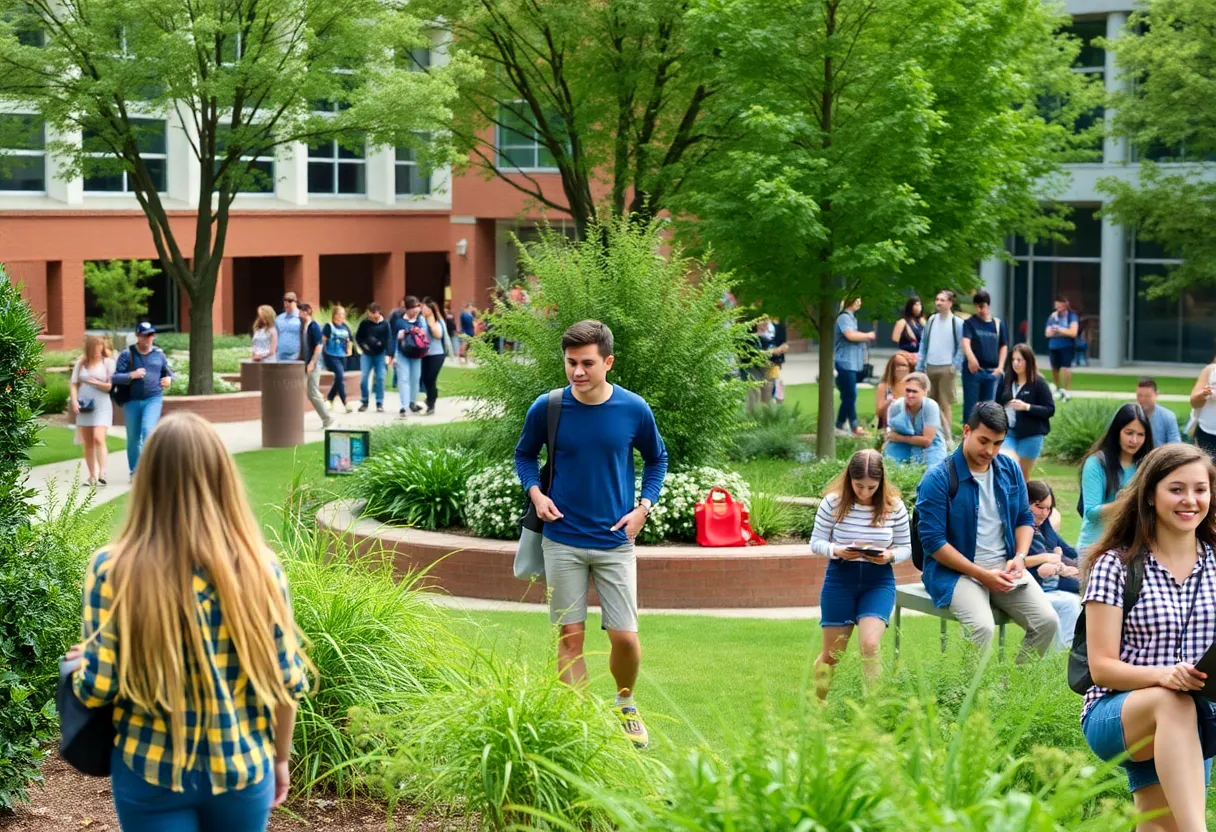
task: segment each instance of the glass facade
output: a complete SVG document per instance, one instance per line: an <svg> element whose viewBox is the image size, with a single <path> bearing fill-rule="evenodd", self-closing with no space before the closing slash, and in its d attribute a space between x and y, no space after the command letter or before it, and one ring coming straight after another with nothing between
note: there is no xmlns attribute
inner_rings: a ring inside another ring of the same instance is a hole
<svg viewBox="0 0 1216 832"><path fill-rule="evenodd" d="M540 142L537 131L531 119L530 113L526 113L523 102L516 102L510 105L501 105L499 112L499 124L497 131L498 166L528 170L556 170L556 163L552 153Z"/></svg>
<svg viewBox="0 0 1216 832"><path fill-rule="evenodd" d="M83 146L86 155L83 187L86 192L100 192L129 194L134 192L134 180L113 155L107 151L105 144L95 132L85 129L82 136ZM162 119L130 118L130 123L134 131L137 148L157 192L162 193L167 190L167 123Z"/></svg>
<svg viewBox="0 0 1216 832"><path fill-rule="evenodd" d="M253 156L243 154L239 159L243 164L239 166L238 174L241 178L237 187L237 193L273 195L275 187L275 158L269 155ZM231 130L221 125L217 128L216 143L216 159L215 166L218 173L222 158L227 151Z"/></svg>
<svg viewBox="0 0 1216 832"><path fill-rule="evenodd" d="M314 195L364 195L366 191L366 171L365 148L361 146L354 149L341 145L335 140L325 140L308 146L308 192Z"/></svg>
<svg viewBox="0 0 1216 832"><path fill-rule="evenodd" d="M431 192L430 177L429 172L422 168L418 163L415 150L410 147L399 146L395 148L395 195L400 196L411 196L426 195Z"/></svg>
<svg viewBox="0 0 1216 832"><path fill-rule="evenodd" d="M28 115L2 114L0 118L0 192L38 193L45 192L47 178L44 122L36 117Z"/></svg>
<svg viewBox="0 0 1216 832"><path fill-rule="evenodd" d="M1130 245L1129 277L1132 306L1131 359L1137 361L1204 364L1212 361L1216 350L1216 293L1195 289L1186 290L1176 299L1165 298L1149 299L1144 294L1151 285L1151 277L1166 274L1179 263L1154 243L1136 239Z"/></svg>

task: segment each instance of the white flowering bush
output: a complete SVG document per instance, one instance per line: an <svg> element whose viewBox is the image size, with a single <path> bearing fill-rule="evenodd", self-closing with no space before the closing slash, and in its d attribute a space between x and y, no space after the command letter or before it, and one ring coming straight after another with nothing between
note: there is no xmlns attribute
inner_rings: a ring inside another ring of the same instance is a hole
<svg viewBox="0 0 1216 832"><path fill-rule="evenodd" d="M750 508L751 494L748 484L740 474L708 466L701 466L670 471L660 496L639 536L639 543L652 544L665 540L696 541L695 504L705 499L711 488L721 487L727 490L735 500ZM641 493L641 477L636 483L637 493Z"/></svg>
<svg viewBox="0 0 1216 832"><path fill-rule="evenodd" d="M519 520L526 506L526 499L512 462L504 462L491 465L469 478L464 513L467 526L478 537L507 540L517 538L519 534Z"/></svg>

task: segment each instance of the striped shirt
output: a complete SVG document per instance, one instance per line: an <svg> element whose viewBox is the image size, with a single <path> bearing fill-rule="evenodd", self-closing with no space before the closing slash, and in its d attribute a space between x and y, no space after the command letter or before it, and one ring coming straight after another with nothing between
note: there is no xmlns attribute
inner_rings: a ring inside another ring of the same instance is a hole
<svg viewBox="0 0 1216 832"><path fill-rule="evenodd" d="M896 508L888 513L881 526L873 526L873 508L855 503L841 521L836 522L835 511L840 499L839 494L829 494L822 499L818 507L811 539L812 552L821 556L839 559L834 553L833 545L859 543L893 550L894 562L906 561L911 556L909 519L907 510L902 501L898 502Z"/></svg>
<svg viewBox="0 0 1216 832"><path fill-rule="evenodd" d="M114 562L107 551L96 554L85 576L83 629L84 653L74 679L75 694L86 707L95 708L114 703L115 744L129 768L149 783L181 793L184 770L204 769L209 772L213 794L245 788L261 781L272 769L275 756L271 709L261 702L239 662L238 655L223 620L218 594L200 570L195 571L193 583L197 601L196 616L211 660L209 668L216 694L211 697L201 683L202 713L188 708L184 715L186 732L185 767L174 766L170 723L164 714L148 711L118 696L118 669L121 640L116 624L109 626L114 590L109 573ZM289 657L281 631L276 624L275 639L284 684L297 699L308 690L302 655L296 649ZM281 593L287 599L287 580L277 562L273 566Z"/></svg>
<svg viewBox="0 0 1216 832"><path fill-rule="evenodd" d="M1185 580L1180 585L1167 569L1151 553L1145 556L1143 580L1138 600L1128 615L1121 634L1119 660L1128 664L1143 667L1167 667L1182 661L1196 663L1216 640L1216 554L1206 548ZM1115 551L1108 551L1095 560L1084 589L1082 601L1105 604L1122 609L1125 570ZM1082 711L1082 721L1095 702L1112 691L1094 684L1085 694ZM1189 612L1191 617L1183 628Z"/></svg>

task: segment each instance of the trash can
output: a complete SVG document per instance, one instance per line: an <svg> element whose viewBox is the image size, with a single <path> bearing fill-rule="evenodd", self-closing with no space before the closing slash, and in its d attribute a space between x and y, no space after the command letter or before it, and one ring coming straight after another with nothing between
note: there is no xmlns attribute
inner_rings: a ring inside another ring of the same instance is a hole
<svg viewBox="0 0 1216 832"><path fill-rule="evenodd" d="M242 392L253 392L261 389L261 368L264 362L257 362L248 359L240 361L240 384Z"/></svg>
<svg viewBox="0 0 1216 832"><path fill-rule="evenodd" d="M306 383L303 362L299 361L265 362L261 367L262 447L288 447L304 444L304 411Z"/></svg>

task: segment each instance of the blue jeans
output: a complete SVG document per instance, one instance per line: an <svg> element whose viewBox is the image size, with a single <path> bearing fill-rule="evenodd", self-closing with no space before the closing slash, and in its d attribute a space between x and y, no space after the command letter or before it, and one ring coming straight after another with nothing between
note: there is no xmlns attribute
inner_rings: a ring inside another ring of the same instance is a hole
<svg viewBox="0 0 1216 832"><path fill-rule="evenodd" d="M346 361L344 356L337 356L323 353L324 367L333 374L333 382L326 398L331 402L337 397L344 405L347 400L344 378Z"/></svg>
<svg viewBox="0 0 1216 832"><path fill-rule="evenodd" d="M844 369L838 362L835 366L836 372L836 386L840 393L841 399L836 421L836 429L843 429L846 424L855 429L859 424L856 408L858 371Z"/></svg>
<svg viewBox="0 0 1216 832"><path fill-rule="evenodd" d="M875 617L887 624L894 608L896 597L894 571L891 565L879 565L857 560L851 561L832 559L828 565L821 592L820 602L821 612L821 627L841 627L855 624L863 617Z"/></svg>
<svg viewBox="0 0 1216 832"><path fill-rule="evenodd" d="M150 398L132 400L123 405L124 416L127 438L127 453L129 472L134 473L141 454L143 445L159 420L163 405L163 396L157 395Z"/></svg>
<svg viewBox="0 0 1216 832"><path fill-rule="evenodd" d="M398 391L401 409L410 409L417 401L421 385L422 358L408 358L399 352L397 357L398 375Z"/></svg>
<svg viewBox="0 0 1216 832"><path fill-rule="evenodd" d="M364 353L360 355L361 378L360 387L362 404L367 405L369 401L368 378L374 371L374 393L377 406L382 406L384 399L386 359L384 354L373 356Z"/></svg>
<svg viewBox="0 0 1216 832"><path fill-rule="evenodd" d="M963 409L963 423L967 422L976 403L980 401L995 400L997 385L1000 376L990 370L982 369L973 374L964 362L962 382L964 402Z"/></svg>
<svg viewBox="0 0 1216 832"><path fill-rule="evenodd" d="M209 775L205 769L194 769L183 774L184 793L176 793L167 788L150 784L126 765L116 748L112 753L112 792L122 832L264 832L268 825L275 788L275 777L272 770L260 782L242 789L212 795Z"/></svg>

